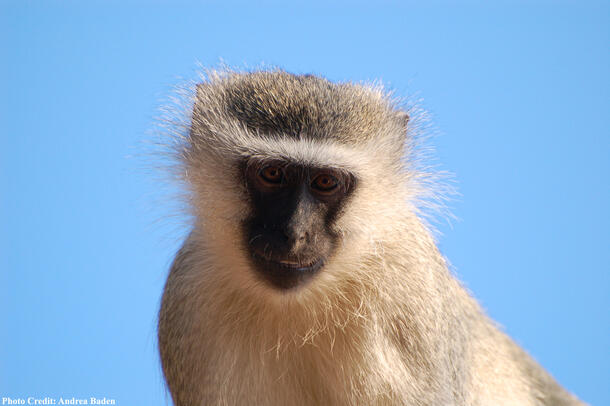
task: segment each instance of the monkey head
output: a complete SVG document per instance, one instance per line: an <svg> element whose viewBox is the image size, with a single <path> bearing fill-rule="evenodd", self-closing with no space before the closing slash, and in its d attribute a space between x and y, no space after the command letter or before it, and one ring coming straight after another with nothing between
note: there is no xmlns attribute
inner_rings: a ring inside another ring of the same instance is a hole
<svg viewBox="0 0 610 406"><path fill-rule="evenodd" d="M350 249L350 268L354 268L359 244L372 244L383 237L383 228L392 226L390 210L398 199L406 205L405 188L406 182L403 157L407 138L407 114L396 107L380 89L351 83L337 84L310 75L300 76L279 71L248 73L211 73L207 81L197 86L190 129L181 153L187 183L193 190L191 205L211 261L226 273L218 278L239 279L243 286L262 285L278 292L295 291L317 279L337 277L345 260L341 253L347 245Z"/></svg>

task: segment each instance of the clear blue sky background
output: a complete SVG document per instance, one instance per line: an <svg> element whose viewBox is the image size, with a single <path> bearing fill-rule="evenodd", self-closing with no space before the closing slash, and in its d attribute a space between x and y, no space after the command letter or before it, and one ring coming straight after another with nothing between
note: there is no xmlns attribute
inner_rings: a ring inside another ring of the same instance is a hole
<svg viewBox="0 0 610 406"><path fill-rule="evenodd" d="M143 142L173 85L196 76L197 62L215 67L221 59L233 66L276 65L293 72L322 74L333 80L382 80L400 95L423 98L423 106L432 113L438 136L433 139L441 167L455 173L461 195L452 205L458 221L440 223L440 247L467 286L495 319L566 387L594 405L610 405L610 339L609 335L610 207L610 7L608 1L478 2L333 3L328 1L283 5L275 3L100 2L2 1L0 13L0 396L103 396L115 398L120 405L167 405L155 345L155 319L166 271L183 232L142 165Z"/></svg>

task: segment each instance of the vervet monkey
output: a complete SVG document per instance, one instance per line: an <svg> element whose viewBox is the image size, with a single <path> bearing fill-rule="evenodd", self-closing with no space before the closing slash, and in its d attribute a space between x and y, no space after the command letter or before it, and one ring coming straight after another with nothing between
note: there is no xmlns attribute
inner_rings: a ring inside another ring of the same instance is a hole
<svg viewBox="0 0 610 406"><path fill-rule="evenodd" d="M415 163L415 142L408 115L379 87L347 83L334 83L317 76L291 74L279 71L213 72L196 88L190 126L177 148L194 220L193 228L175 259L164 290L157 333L163 370L175 406L230 405L487 405L582 405L489 320L476 302L451 274L421 216L419 202L429 182Z"/></svg>

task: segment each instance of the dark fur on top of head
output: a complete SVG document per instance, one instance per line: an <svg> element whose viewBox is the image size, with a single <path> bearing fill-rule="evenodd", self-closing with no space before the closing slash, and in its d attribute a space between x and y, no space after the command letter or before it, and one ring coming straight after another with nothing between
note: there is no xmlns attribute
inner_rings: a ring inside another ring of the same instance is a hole
<svg viewBox="0 0 610 406"><path fill-rule="evenodd" d="M404 142L407 132L408 114L397 106L382 89L350 83L333 83L323 78L311 75L298 75L279 70L246 73L225 71L212 71L207 73L207 80L197 86L192 119L200 133L205 133L205 140L196 133L191 133L190 142L194 148L209 143L211 133L224 144L232 144L221 135L232 133L236 126L241 127L252 134L273 139L280 137L318 141L333 141L350 145L357 145L377 140L394 146L394 157L402 155ZM382 140L389 135L402 137L403 141L394 139L387 143Z"/></svg>
<svg viewBox="0 0 610 406"><path fill-rule="evenodd" d="M351 84L335 84L322 78L311 75L296 75L285 72L261 72L233 75L223 83L224 101L228 113L243 122L252 130L268 134L280 134L297 138L307 136L316 139L330 137L345 143L353 143L372 137L377 129L387 127L387 122L404 120L404 115L392 109L387 100L378 96L371 99L371 92Z"/></svg>

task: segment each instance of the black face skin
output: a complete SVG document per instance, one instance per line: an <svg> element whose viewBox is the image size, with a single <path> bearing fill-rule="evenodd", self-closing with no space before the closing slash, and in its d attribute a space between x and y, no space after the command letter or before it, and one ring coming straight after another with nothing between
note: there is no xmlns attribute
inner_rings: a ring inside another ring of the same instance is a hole
<svg viewBox="0 0 610 406"><path fill-rule="evenodd" d="M243 223L245 242L254 268L261 279L278 289L285 290L296 288L312 278L328 261L337 243L337 236L332 229L332 225L342 207L355 187L355 176L335 169L295 165L280 161L268 162L243 163L243 171L253 208L252 216Z"/></svg>

